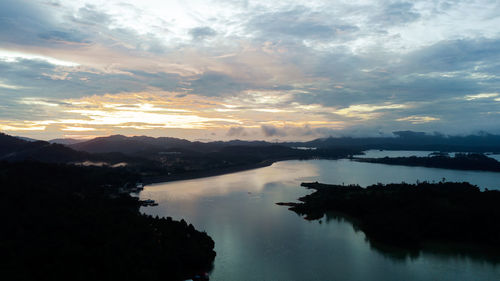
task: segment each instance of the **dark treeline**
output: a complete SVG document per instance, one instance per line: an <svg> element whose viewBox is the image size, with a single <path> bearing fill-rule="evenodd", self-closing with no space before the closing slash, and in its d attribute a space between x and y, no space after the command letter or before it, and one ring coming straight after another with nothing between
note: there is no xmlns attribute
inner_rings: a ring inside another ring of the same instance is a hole
<svg viewBox="0 0 500 281"><path fill-rule="evenodd" d="M469 153L470 154L458 153L453 158L446 155L441 155L425 157L418 157L414 156L408 157L395 157L373 158L356 158L356 161L363 162L388 164L391 165L419 166L436 168L440 168L464 170L476 170L500 172L500 163L494 159L481 154Z"/></svg>
<svg viewBox="0 0 500 281"><path fill-rule="evenodd" d="M5 163L0 161L0 212L2 227L0 234L0 250L2 254L2 275L10 280L183 280L210 269L215 256L213 240L205 233L199 232L184 221L174 221L170 218L154 218L139 213L140 202L127 194L119 194L116 189L130 182L135 183L140 177L122 168L82 167L59 164L45 164L33 162Z"/></svg>
<svg viewBox="0 0 500 281"><path fill-rule="evenodd" d="M367 236L372 241L385 243L411 249L418 249L429 243L442 243L474 246L482 250L493 251L496 255L500 255L500 192L496 191L480 191L479 188L468 183L460 183L442 182L433 184L425 182L414 184L382 184L372 185L365 188L355 185L350 186L321 184L322 183L305 183L301 185L317 191L299 199L303 203L277 203L281 205L291 206L290 209L310 220L319 219L327 212L338 212L354 219L357 225Z"/></svg>

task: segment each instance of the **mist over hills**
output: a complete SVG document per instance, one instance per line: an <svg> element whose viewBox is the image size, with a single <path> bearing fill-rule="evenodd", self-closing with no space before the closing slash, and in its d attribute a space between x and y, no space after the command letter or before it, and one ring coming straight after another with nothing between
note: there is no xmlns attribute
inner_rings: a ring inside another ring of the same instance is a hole
<svg viewBox="0 0 500 281"><path fill-rule="evenodd" d="M423 132L405 131L397 131L393 133L396 137L362 137L358 138L350 137L333 137L318 139L307 142L287 143L288 145L295 146L318 147L357 147L363 150L370 149L405 150L419 150L442 151L473 152L500 152L500 135L497 135L484 133L476 135L458 136L450 136L437 133L431 134L427 134Z"/></svg>

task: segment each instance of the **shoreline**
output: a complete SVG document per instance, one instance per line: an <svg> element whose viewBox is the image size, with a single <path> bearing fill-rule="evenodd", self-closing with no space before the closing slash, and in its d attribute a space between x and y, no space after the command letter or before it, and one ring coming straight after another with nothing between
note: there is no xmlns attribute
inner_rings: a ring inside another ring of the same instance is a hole
<svg viewBox="0 0 500 281"><path fill-rule="evenodd" d="M315 191L298 199L299 202L277 202L276 205L285 206L307 220L319 220L333 212L337 216L346 218L359 229L364 232L368 240L372 245L389 246L414 251L418 251L438 246L454 252L475 252L482 255L486 254L500 260L500 244L497 239L500 228L490 223L498 217L499 212L497 206L500 201L500 191L481 191L478 187L466 182L444 182L434 183L424 182L415 184L399 183L368 185L370 186L327 184L321 183L317 182L302 182L301 186ZM479 228L484 230L484 235L474 230Z"/></svg>
<svg viewBox="0 0 500 281"><path fill-rule="evenodd" d="M151 177L146 177L142 179L144 185L148 185L160 183L164 183L185 180L204 178L234 173L256 169L270 166L276 162L292 160L303 160L296 157L286 157L288 158L271 159L265 160L254 164L250 164L239 166L229 167L211 170L195 171L172 175L167 175Z"/></svg>
<svg viewBox="0 0 500 281"><path fill-rule="evenodd" d="M160 183L165 183L184 180L189 180L223 175L261 168L269 166L277 162L293 160L309 160L318 159L331 160L350 159L357 162L388 165L431 168L451 170L486 172L500 172L486 169L468 169L452 167L445 167L405 164L385 163L379 160L384 158L362 158L352 157L354 158L344 157L335 158L321 157L303 158L297 157L282 157L284 158L269 159L256 163L215 169L209 170L191 171L180 174L153 176L141 178L144 185L148 185ZM398 157L402 159L406 157Z"/></svg>

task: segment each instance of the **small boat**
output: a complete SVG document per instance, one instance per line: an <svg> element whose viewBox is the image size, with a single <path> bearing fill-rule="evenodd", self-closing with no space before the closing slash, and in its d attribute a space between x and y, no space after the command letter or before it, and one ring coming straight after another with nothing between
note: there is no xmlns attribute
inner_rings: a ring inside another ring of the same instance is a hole
<svg viewBox="0 0 500 281"><path fill-rule="evenodd" d="M192 281L207 281L209 280L209 276L208 273L205 273L196 275L192 278Z"/></svg>
<svg viewBox="0 0 500 281"><path fill-rule="evenodd" d="M157 203L153 200L149 199L144 200L140 201L142 206L156 206L159 204Z"/></svg>

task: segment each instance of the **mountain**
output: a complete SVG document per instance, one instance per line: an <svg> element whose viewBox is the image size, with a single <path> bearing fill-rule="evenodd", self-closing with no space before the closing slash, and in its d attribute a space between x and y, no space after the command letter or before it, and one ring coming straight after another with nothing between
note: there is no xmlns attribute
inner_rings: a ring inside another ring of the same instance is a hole
<svg viewBox="0 0 500 281"><path fill-rule="evenodd" d="M484 133L476 135L458 136L449 136L437 133L431 134L427 134L422 132L404 131L395 131L393 137L367 137L363 138L343 137L329 137L306 142L287 143L287 145L294 146L314 147L321 148L344 147L356 147L364 150L369 149L406 150L423 150L446 151L469 152L500 152L500 135L486 134Z"/></svg>
<svg viewBox="0 0 500 281"><path fill-rule="evenodd" d="M59 139L54 139L47 141L50 143L60 144L65 145L70 145L86 141L84 140L79 139L63 138L57 138Z"/></svg>
<svg viewBox="0 0 500 281"><path fill-rule="evenodd" d="M5 134L0 133L0 161L17 162L26 160L50 163L67 163L91 161L92 162L106 163L111 165L124 162L138 164L151 164L148 160L140 158L127 156L119 153L94 153L94 154L82 151L77 151L65 145L43 141L29 141Z"/></svg>
<svg viewBox="0 0 500 281"><path fill-rule="evenodd" d="M259 146L270 145L270 143L262 141L248 141L234 140L227 142L218 141L206 143L200 142L193 142L183 139L168 137L159 137L157 138L145 136L137 136L129 137L121 135L113 135L106 137L100 137L90 140L69 145L72 149L93 153L118 152L131 155L137 155L154 154L165 151L174 150L189 150L203 153L217 151L228 146Z"/></svg>
<svg viewBox="0 0 500 281"><path fill-rule="evenodd" d="M121 135L114 135L106 137L100 137L90 140L69 145L72 149L93 153L100 153L117 152L142 157L148 157L162 152L175 151L206 153L221 151L225 147L237 146L254 147L276 145L276 144L291 147L312 147L329 149L336 148L361 149L359 150L376 149L401 150L418 150L472 152L500 152L500 135L484 134L461 136L447 136L439 133L427 134L422 132L404 131L393 132L394 137L336 137L322 138L306 142L271 143L263 141L244 141L240 140L205 142L193 142L183 139L167 137L159 137L137 136L129 137Z"/></svg>
<svg viewBox="0 0 500 281"><path fill-rule="evenodd" d="M67 162L85 160L89 158L87 154L83 152L80 152L59 144L53 144L43 141L29 141L15 137L0 133L0 160L11 161L18 161L31 160L45 162Z"/></svg>
<svg viewBox="0 0 500 281"><path fill-rule="evenodd" d="M148 137L128 137L121 135L111 135L113 136L95 138L91 140L69 145L72 149L94 153L117 152L128 154L136 154L147 151L162 151L162 146L154 141L156 138ZM175 139L173 139L172 144L176 144L185 140ZM168 141L166 140L164 146L168 146ZM167 139L171 138L164 138Z"/></svg>
<svg viewBox="0 0 500 281"><path fill-rule="evenodd" d="M39 140L35 139L34 139L26 137L18 136L14 136L17 138L30 142L35 142Z"/></svg>

